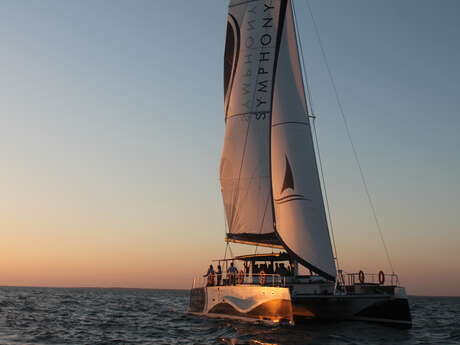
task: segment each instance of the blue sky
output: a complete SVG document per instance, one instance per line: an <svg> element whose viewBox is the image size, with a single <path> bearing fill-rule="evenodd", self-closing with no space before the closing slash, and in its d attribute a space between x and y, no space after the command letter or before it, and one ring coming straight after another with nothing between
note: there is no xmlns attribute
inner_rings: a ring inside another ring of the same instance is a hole
<svg viewBox="0 0 460 345"><path fill-rule="evenodd" d="M0 174L3 245L0 252L0 284L188 287L190 278L207 266L209 259L223 255L224 219L217 176L224 129L222 73L227 1L203 0L199 2L185 1L34 1L1 1L0 10L0 154L2 158ZM439 2L420 0L373 2L358 0L351 2L310 0L329 62L395 266L411 292L421 294L458 294L460 267L458 223L460 160L459 151L460 25L460 4L455 0ZM363 268L376 271L386 267L383 254L319 48L305 1L295 1L312 93L340 257L346 269L353 271ZM446 281L442 284L417 285L425 273ZM44 279L29 273L38 270L49 271ZM74 266L76 274L61 273ZM22 268L12 273L10 265Z"/></svg>

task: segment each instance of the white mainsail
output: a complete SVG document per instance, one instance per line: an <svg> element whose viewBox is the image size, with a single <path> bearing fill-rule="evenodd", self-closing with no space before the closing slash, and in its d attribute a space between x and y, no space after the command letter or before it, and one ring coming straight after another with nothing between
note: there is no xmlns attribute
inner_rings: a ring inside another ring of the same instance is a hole
<svg viewBox="0 0 460 345"><path fill-rule="evenodd" d="M291 0L230 0L224 73L225 89L226 129L220 172L222 191L229 230L227 240L273 246L282 245L297 261L316 272L331 279L335 279L336 271L323 202L302 79L292 9Z"/></svg>

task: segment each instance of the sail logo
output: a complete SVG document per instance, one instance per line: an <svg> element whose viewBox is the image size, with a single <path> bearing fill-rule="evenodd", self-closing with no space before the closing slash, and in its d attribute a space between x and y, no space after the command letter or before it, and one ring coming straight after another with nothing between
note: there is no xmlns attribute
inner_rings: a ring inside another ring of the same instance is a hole
<svg viewBox="0 0 460 345"><path fill-rule="evenodd" d="M255 115L257 119L264 119L271 113L271 100L276 41L276 24L275 15L278 7L272 4L276 1L268 0L264 2L246 3L240 7L246 7L245 16L241 16L240 10L232 7L232 15L240 25L236 24L241 30L241 41L236 49L239 50L238 57L233 63L238 65L235 72L234 81L235 86L229 96L229 105L227 117L242 115Z"/></svg>
<svg viewBox="0 0 460 345"><path fill-rule="evenodd" d="M283 181L283 185L281 191L282 194L284 190L289 189L289 188L294 190L294 181L291 167L288 159L286 155L285 157L285 163L286 167L285 172L285 176Z"/></svg>
<svg viewBox="0 0 460 345"><path fill-rule="evenodd" d="M285 155L285 172L282 187L280 193L282 196L283 192L291 190L293 192L286 196L275 199L273 200L278 204L280 204L296 200L309 200L304 195L300 194L296 194L294 191L295 188L294 179L290 162L289 161L287 155Z"/></svg>
<svg viewBox="0 0 460 345"><path fill-rule="evenodd" d="M274 18L273 13L274 7L269 4L263 4L263 7L257 5L252 8L248 12L254 15L247 23L247 31L246 48L248 52L245 56L245 72L244 92L247 96L243 100L243 106L248 110L255 110L258 112L267 108L268 101L271 89L271 75L273 72L273 20ZM249 92L248 87L252 85L252 92Z"/></svg>

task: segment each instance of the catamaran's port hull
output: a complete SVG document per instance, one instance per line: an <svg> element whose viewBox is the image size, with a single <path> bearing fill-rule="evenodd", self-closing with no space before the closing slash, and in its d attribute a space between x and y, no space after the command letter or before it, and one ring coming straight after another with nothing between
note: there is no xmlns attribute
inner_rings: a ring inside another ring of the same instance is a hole
<svg viewBox="0 0 460 345"><path fill-rule="evenodd" d="M288 288L252 285L238 285L234 286L216 286L191 289L190 307L189 312L196 313L214 317L218 316L244 319L259 320L277 323L293 323L292 305Z"/></svg>
<svg viewBox="0 0 460 345"><path fill-rule="evenodd" d="M391 295L295 295L291 298L291 291L296 291L295 287L275 287L252 285L238 285L234 286L216 286L191 289L190 308L191 313L213 317L234 318L251 321L260 320L270 322L296 324L313 321L354 320L371 321L405 327L411 327L412 323L408 301L402 288L402 293Z"/></svg>

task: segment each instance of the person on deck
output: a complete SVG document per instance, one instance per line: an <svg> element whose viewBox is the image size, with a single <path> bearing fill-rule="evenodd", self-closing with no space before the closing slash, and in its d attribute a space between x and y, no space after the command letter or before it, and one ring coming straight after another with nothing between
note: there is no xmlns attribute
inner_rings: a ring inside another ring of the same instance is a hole
<svg viewBox="0 0 460 345"><path fill-rule="evenodd" d="M264 272L265 273L267 273L267 265L265 264L261 264L261 266L260 270Z"/></svg>
<svg viewBox="0 0 460 345"><path fill-rule="evenodd" d="M211 264L208 269L206 274L204 275L203 276L203 277L207 277L212 274L214 273L213 265Z"/></svg>
<svg viewBox="0 0 460 345"><path fill-rule="evenodd" d="M216 274L217 276L217 285L220 285L221 284L222 274L222 269L220 265L218 265Z"/></svg>
<svg viewBox="0 0 460 345"><path fill-rule="evenodd" d="M213 265L210 265L207 272L203 277L207 277L207 286L211 286L214 285L214 281L215 273L213 267Z"/></svg>
<svg viewBox="0 0 460 345"><path fill-rule="evenodd" d="M289 263L289 271L291 276L294 276L295 274L295 268L294 263L290 262Z"/></svg>
<svg viewBox="0 0 460 345"><path fill-rule="evenodd" d="M273 262L272 262L268 265L267 272L269 274L274 274Z"/></svg>
<svg viewBox="0 0 460 345"><path fill-rule="evenodd" d="M288 274L288 272L284 264L285 263L281 263L279 267L279 274L283 276L289 275Z"/></svg>
<svg viewBox="0 0 460 345"><path fill-rule="evenodd" d="M236 276L238 272L237 268L235 267L233 262L231 262L230 266L227 270L227 274L229 282L229 284L235 285L236 283Z"/></svg>

